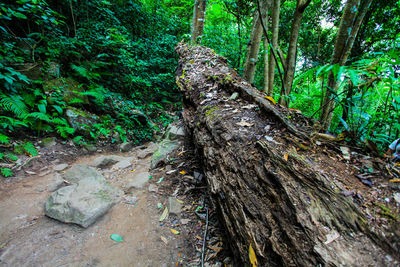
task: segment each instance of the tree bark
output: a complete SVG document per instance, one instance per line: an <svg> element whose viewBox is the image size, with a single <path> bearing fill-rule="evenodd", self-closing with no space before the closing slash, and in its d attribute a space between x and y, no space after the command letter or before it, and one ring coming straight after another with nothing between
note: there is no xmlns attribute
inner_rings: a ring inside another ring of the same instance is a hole
<svg viewBox="0 0 400 267"><path fill-rule="evenodd" d="M254 78L258 56L260 48L261 41L263 34L263 30L260 18L257 10L256 9L253 21L253 26L250 38L247 49L247 53L246 58L243 74L243 78L250 83L254 83ZM267 1L263 1L261 7L261 11L263 18L264 23L266 21L268 5Z"/></svg>
<svg viewBox="0 0 400 267"><path fill-rule="evenodd" d="M263 42L264 50L263 61L264 65L263 74L264 79L263 82L263 89L266 94L268 92L269 78L269 59L268 61L269 52L268 54L269 48L268 50L269 46L268 43L267 38L264 38Z"/></svg>
<svg viewBox="0 0 400 267"><path fill-rule="evenodd" d="M337 64L340 66L344 66L353 46L355 38L362 23L364 17L370 5L372 0L367 0L363 1L357 0L348 0L343 11L338 33L336 39L333 56L332 55L331 65ZM328 129L331 123L333 111L335 107L335 102L333 101L335 97L333 93L337 91L338 84L337 81L340 77L335 77L332 71L329 74L327 87L325 93L323 104L321 111L320 120L323 128Z"/></svg>
<svg viewBox="0 0 400 267"><path fill-rule="evenodd" d="M280 0L274 0L273 2L272 17L271 28L272 26L272 37L271 44L273 48L276 52L278 47L279 29L279 24L280 4ZM272 54L270 53L269 52L268 79L268 87L267 92L270 97L273 93L273 87L275 75L275 61Z"/></svg>
<svg viewBox="0 0 400 267"><path fill-rule="evenodd" d="M196 0L194 6L193 17L192 30L191 43L194 44L201 43L201 38L203 34L204 25L206 8L206 0Z"/></svg>
<svg viewBox="0 0 400 267"><path fill-rule="evenodd" d="M284 79L284 87L286 91L281 91L281 96L278 103L285 105L283 106L288 106L289 103L288 98L290 95L292 87L294 76L296 64L297 52L297 46L302 17L305 9L309 4L312 0L297 0L297 4L292 25L291 34L289 42L289 46L286 60L286 64L287 68L285 72Z"/></svg>
<svg viewBox="0 0 400 267"><path fill-rule="evenodd" d="M301 266L380 265L388 264L383 248L396 258L397 252L388 245L384 238L379 237L370 230L363 214L353 201L339 193L345 187L328 176L331 172L324 172L318 162L310 162L307 155L296 151L286 140L290 139L300 143L306 140L309 132L300 126L301 117L296 117L296 125L287 120L287 110L271 103L255 88L238 76L235 71L229 68L226 59L217 55L210 49L198 46L190 46L180 43L176 49L180 57L177 73L177 84L184 94L184 106L183 117L188 130L192 137L203 166L212 199L226 229L234 255L241 263L236 266L251 266L248 255L250 245L254 250L259 266ZM239 92L240 99L228 100L232 92ZM268 138L264 138L268 127ZM329 236L336 236L333 242Z"/></svg>

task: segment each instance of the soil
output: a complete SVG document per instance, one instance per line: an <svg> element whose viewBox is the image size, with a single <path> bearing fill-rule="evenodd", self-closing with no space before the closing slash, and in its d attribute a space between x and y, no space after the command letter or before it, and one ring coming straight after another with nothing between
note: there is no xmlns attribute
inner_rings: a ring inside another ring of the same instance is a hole
<svg viewBox="0 0 400 267"><path fill-rule="evenodd" d="M89 154L78 149L59 144L49 149L41 149L39 156L19 171L16 177L0 180L0 266L198 266L200 262L203 234L205 229L204 210L198 206L205 205L204 186L186 191L180 170L184 168L195 168L187 164L194 163L184 155L189 152L179 153L167 169L179 166L173 174L167 175L164 168L158 169L152 174L152 178L143 189L134 189L124 193L128 196L135 196L139 200L135 203L119 202L107 213L86 229L73 224L66 224L44 216L43 204L51 193L48 189L54 182L54 173L51 166L62 163L90 165L96 157L111 154L109 149ZM222 234L212 210L210 209L210 220L208 244L212 249L207 249L205 258L208 266L218 265L218 259L225 260L229 267L230 258L226 256L228 252L223 249ZM144 159L136 159L136 163L127 169L107 171L105 176L114 186L121 187L125 178L135 172L148 171L151 155ZM183 210L179 218L170 216L164 222L159 222L161 214L167 204L167 198L173 194L183 203ZM135 156L140 146L127 153L114 152L113 155ZM110 239L110 234L118 234L124 239L120 244ZM149 192L148 187L152 183L157 187L156 192ZM178 235L172 233L171 229L179 231ZM156 183L161 177L165 177L160 183ZM158 208L160 202L164 207Z"/></svg>

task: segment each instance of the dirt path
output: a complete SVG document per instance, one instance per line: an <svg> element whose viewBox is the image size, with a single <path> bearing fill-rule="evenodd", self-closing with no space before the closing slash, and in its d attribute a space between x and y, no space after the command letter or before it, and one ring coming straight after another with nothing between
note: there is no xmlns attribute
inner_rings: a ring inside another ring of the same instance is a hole
<svg viewBox="0 0 400 267"><path fill-rule="evenodd" d="M140 189L133 189L129 193L139 199L136 205L119 202L111 210L92 225L86 229L76 225L62 223L44 216L43 204L50 194L48 188L53 182L54 171L44 176L34 175L20 182L0 191L0 266L178 266L185 254L184 235L173 235L169 228L161 226L159 222L160 211L157 207L157 203L160 202L165 205L165 200L158 195L148 191L148 185ZM151 157L143 159L138 159L133 166L123 170L106 173L105 176L114 186L121 187L123 181L138 172L148 170ZM77 158L72 164L81 164L90 165L94 158L105 154L97 153L96 155ZM110 239L110 234L119 234L125 241L118 243ZM125 154L115 153L115 155L130 156L135 156L134 149L132 153ZM165 237L169 243L166 244L161 240L161 236Z"/></svg>

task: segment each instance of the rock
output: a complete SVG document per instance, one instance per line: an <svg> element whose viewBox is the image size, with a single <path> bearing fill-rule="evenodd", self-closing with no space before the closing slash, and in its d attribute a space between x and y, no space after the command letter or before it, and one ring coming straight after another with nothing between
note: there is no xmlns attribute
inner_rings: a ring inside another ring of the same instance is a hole
<svg viewBox="0 0 400 267"><path fill-rule="evenodd" d="M128 180L128 184L126 189L136 188L137 189L142 189L147 182L148 182L150 174L147 172L141 172L139 173L134 173L130 179Z"/></svg>
<svg viewBox="0 0 400 267"><path fill-rule="evenodd" d="M96 124L99 120L98 116L82 110L75 108L70 107L66 110L65 115L68 121L72 128L81 133L84 134L88 135L90 131L92 125Z"/></svg>
<svg viewBox="0 0 400 267"><path fill-rule="evenodd" d="M230 96L229 100L236 100L239 96L240 95L236 92L235 92Z"/></svg>
<svg viewBox="0 0 400 267"><path fill-rule="evenodd" d="M91 144L84 144L84 148L89 152L95 152L97 151L97 147L95 145Z"/></svg>
<svg viewBox="0 0 400 267"><path fill-rule="evenodd" d="M153 150L145 149L143 150L142 150L137 153L137 157L140 159L144 159L153 154Z"/></svg>
<svg viewBox="0 0 400 267"><path fill-rule="evenodd" d="M393 194L393 197L395 201L399 204L400 204L400 193L397 192Z"/></svg>
<svg viewBox="0 0 400 267"><path fill-rule="evenodd" d="M39 174L40 177L42 177L47 175L52 172L50 171L52 170L47 170Z"/></svg>
<svg viewBox="0 0 400 267"><path fill-rule="evenodd" d="M175 123L169 125L166 131L163 136L162 140L155 151L154 151L150 167L150 169L156 168L159 163L164 161L173 151L182 145L185 133L184 130L184 126L179 122Z"/></svg>
<svg viewBox="0 0 400 267"><path fill-rule="evenodd" d="M115 169L124 169L132 165L131 162L131 160L134 158L130 158L126 159L115 164L112 168Z"/></svg>
<svg viewBox="0 0 400 267"><path fill-rule="evenodd" d="M158 192L158 187L154 184L150 184L148 188L148 191L151 192Z"/></svg>
<svg viewBox="0 0 400 267"><path fill-rule="evenodd" d="M96 221L101 216L105 214L114 204L118 202L123 193L119 190L115 188L101 176L102 177L91 177L81 180L76 184L64 187L51 194L49 198L45 203L45 215L54 219L67 223L74 223L82 226L86 228Z"/></svg>
<svg viewBox="0 0 400 267"><path fill-rule="evenodd" d="M78 183L81 180L88 178L104 178L100 172L99 172L95 169L89 166L83 165L72 165L70 169L67 170L64 176L64 179L68 182L72 184Z"/></svg>
<svg viewBox="0 0 400 267"><path fill-rule="evenodd" d="M97 168L105 168L118 162L125 160L127 158L120 156L113 155L110 155L106 156L102 156L95 158L92 165Z"/></svg>
<svg viewBox="0 0 400 267"><path fill-rule="evenodd" d="M86 95L82 95L75 92L84 92L84 88L76 81L70 78L56 78L58 79L54 79L47 81L46 80L43 84L43 88L45 92L59 92L63 94L64 100L67 104L72 104L74 103L70 103L75 99L79 99L81 103L85 104L89 104L90 103L88 98Z"/></svg>
<svg viewBox="0 0 400 267"><path fill-rule="evenodd" d="M53 165L53 170L58 171L62 171L68 167L68 164L59 164L54 166Z"/></svg>
<svg viewBox="0 0 400 267"><path fill-rule="evenodd" d="M56 145L57 144L56 139L55 137L49 137L42 139L41 144L41 146L45 148L49 148Z"/></svg>
<svg viewBox="0 0 400 267"><path fill-rule="evenodd" d="M181 208L182 206L175 197L169 197L168 200L168 208L170 216L172 214L178 216L180 216L181 212Z"/></svg>
<svg viewBox="0 0 400 267"><path fill-rule="evenodd" d="M64 185L64 181L61 175L57 173L56 173L53 178L53 180L54 182L47 187L47 189L49 192L53 192L57 190L63 186Z"/></svg>
<svg viewBox="0 0 400 267"><path fill-rule="evenodd" d="M120 146L120 151L123 152L127 152L131 150L133 146L132 143L126 142L124 144L123 142Z"/></svg>

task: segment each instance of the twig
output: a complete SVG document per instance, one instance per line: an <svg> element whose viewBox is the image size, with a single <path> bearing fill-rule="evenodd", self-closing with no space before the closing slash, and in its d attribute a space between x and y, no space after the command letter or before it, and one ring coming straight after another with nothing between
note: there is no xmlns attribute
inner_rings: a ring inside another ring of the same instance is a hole
<svg viewBox="0 0 400 267"><path fill-rule="evenodd" d="M201 256L201 267L204 267L204 260L205 252L206 242L208 226L209 220L209 216L208 209L209 208L205 207L206 211L206 226L203 239L202 253Z"/></svg>

